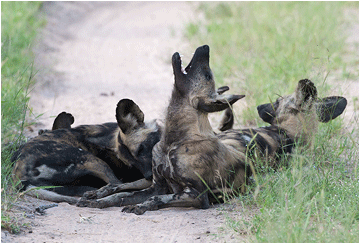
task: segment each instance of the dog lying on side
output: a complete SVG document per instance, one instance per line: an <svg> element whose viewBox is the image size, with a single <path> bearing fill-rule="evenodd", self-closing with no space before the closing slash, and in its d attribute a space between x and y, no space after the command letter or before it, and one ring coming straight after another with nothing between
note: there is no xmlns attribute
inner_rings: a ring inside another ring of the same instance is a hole
<svg viewBox="0 0 360 244"><path fill-rule="evenodd" d="M292 95L281 97L273 104L266 104L258 106L259 117L272 125L266 127L243 130L231 130L215 135L208 121L208 113L223 110L244 96L240 95L220 95L215 92L215 85L209 63L209 46L204 46L197 48L191 61L186 68L182 71L180 55L176 52L171 59L175 77L175 82L165 122L165 127L160 142L156 144L153 150L153 184L147 189L134 192L122 192L97 200L90 200L82 198L77 205L102 208L112 206L125 206L122 211L130 213L142 214L146 211L172 206L193 207L205 209L209 207L208 191L242 191L251 172L248 163L251 155L261 157L275 166L281 156L286 153L291 153L295 145L300 141L305 144L311 142L317 128L318 120L326 122L339 116L344 110L347 103L345 98L336 96L318 100L316 86L309 80L300 80L296 90Z"/></svg>
<svg viewBox="0 0 360 244"><path fill-rule="evenodd" d="M58 202L67 202L73 205L80 199L76 196L84 196L88 198L100 198L114 192L145 189L151 185L152 173L152 148L160 140L162 125L156 120L146 123L144 121L144 114L136 104L130 99L123 99L117 104L116 115L117 123L107 123L99 125L82 125L74 128L70 128L74 122L74 118L70 113L62 112L56 117L51 131L47 130L40 130L38 137L32 139L13 154L12 161L16 163L12 174L14 181L21 180L22 191L41 186L63 186L44 190L29 191L28 194L47 200ZM226 121L221 125L229 128L232 126L231 121ZM219 93L225 92L228 88L222 87L218 89Z"/></svg>
<svg viewBox="0 0 360 244"><path fill-rule="evenodd" d="M118 104L116 110L117 123L108 123L97 125L82 125L71 129L74 119L72 115L64 112L59 114L55 120L51 131L40 131L39 135L20 147L12 156L12 160L15 164L13 171L14 182L21 180L21 185L24 190L40 186L63 186L45 190L30 191L29 194L48 200L56 202L67 202L75 205L79 198L73 196L80 196L88 194L93 194L96 189L106 185L121 185L125 190L143 189L150 185L152 177L152 148L160 139L161 127L156 120L145 123L143 113L135 103L128 99L123 99ZM136 118L136 126L134 126L132 118ZM134 182L132 184L122 182Z"/></svg>

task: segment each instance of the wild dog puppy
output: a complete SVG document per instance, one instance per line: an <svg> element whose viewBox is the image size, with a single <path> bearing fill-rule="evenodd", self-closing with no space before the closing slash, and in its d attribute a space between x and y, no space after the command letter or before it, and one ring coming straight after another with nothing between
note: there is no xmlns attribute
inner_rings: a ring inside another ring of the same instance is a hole
<svg viewBox="0 0 360 244"><path fill-rule="evenodd" d="M117 104L116 115L117 123L107 123L99 125L82 125L71 129L74 119L72 115L64 112L58 115L54 122L52 131L43 131L39 135L20 147L13 155L12 160L15 164L13 171L14 182L20 180L24 190L40 186L63 186L56 188L45 190L30 191L29 193L43 199L58 202L66 202L74 204L78 201L78 196L86 195L90 196L96 194L96 189L106 184L120 186L125 190L142 189L147 187L151 184L152 172L152 148L160 139L160 125L155 121L145 123L143 113L135 103L128 99L123 99Z"/></svg>
<svg viewBox="0 0 360 244"><path fill-rule="evenodd" d="M240 130L229 130L215 136L208 122L207 114L227 108L231 104L244 96L236 95L221 96L214 92L214 82L209 65L209 47L205 45L197 49L190 64L182 71L180 57L178 53L173 54L172 62L175 78L175 83L165 123L165 129L160 141L153 149L153 183L150 188L136 192L115 194L95 201L79 201L79 206L101 207L135 205L124 207L122 211L141 214L148 210L155 210L163 207L176 206L190 206L198 208L209 208L208 189L215 191L221 190L226 191L232 190L241 191L251 171L247 163L256 154L275 165L281 155L291 152L296 142L300 140L304 143L311 142L312 135L316 132L318 119L322 122L326 122L339 116L346 107L346 99L341 97L330 97L323 99L317 99L317 91L313 83L308 80L301 80L292 95L281 97L273 104L266 104L258 106L259 117L272 125L268 127Z"/></svg>

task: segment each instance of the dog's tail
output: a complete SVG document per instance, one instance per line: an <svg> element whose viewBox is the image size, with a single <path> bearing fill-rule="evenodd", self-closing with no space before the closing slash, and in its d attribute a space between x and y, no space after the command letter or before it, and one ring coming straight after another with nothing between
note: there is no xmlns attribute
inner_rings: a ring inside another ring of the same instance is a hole
<svg viewBox="0 0 360 244"><path fill-rule="evenodd" d="M233 108L230 105L230 107L226 109L219 126L219 130L221 131L225 131L233 128L234 120Z"/></svg>

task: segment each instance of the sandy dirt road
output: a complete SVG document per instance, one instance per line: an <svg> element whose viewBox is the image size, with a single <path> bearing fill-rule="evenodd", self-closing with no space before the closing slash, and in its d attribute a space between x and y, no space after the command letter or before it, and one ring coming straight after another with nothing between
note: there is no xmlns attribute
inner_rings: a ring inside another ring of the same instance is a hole
<svg viewBox="0 0 360 244"><path fill-rule="evenodd" d="M35 115L43 113L37 126L47 128L51 127L53 117L64 110L73 114L75 118L75 125L101 123L109 121L115 121L115 110L117 102L123 98L131 98L138 104L145 114L145 119L161 118L170 96L173 83L173 77L171 63L171 55L176 51L185 53L184 59L190 58L196 47L190 47L182 41L182 35L186 22L193 18L193 5L188 3L166 2L102 2L66 3L60 2L45 4L44 10L48 15L48 24L43 34L43 39L37 49L37 62L40 70L37 76L37 84L31 95L30 106L34 109Z"/></svg>
<svg viewBox="0 0 360 244"><path fill-rule="evenodd" d="M194 4L182 2L44 2L43 11L47 17L48 23L35 50L36 56L36 66L39 70L36 76L37 83L31 94L30 105L34 111L30 118L43 114L34 125L28 128L27 137L36 136L39 129L51 128L55 116L62 111L71 112L75 118L75 125L115 122L115 110L117 102L123 98L131 98L138 104L145 114L145 120L161 118L168 102L173 84L171 61L172 54L177 51L184 54L184 61L189 62L196 47L191 47L182 39L185 23L195 17ZM36 207L49 202L26 197L18 205L19 209L25 211L25 223L29 223L29 227L19 235L11 235L2 231L2 242L222 242L237 242L241 240L240 235L226 227L226 217L242 215L242 211L231 211L237 206L219 205L208 210L184 209L165 209L160 211L148 212L141 216L121 212L121 208L98 209L80 208L61 202L57 207L46 210L46 215L33 214Z"/></svg>

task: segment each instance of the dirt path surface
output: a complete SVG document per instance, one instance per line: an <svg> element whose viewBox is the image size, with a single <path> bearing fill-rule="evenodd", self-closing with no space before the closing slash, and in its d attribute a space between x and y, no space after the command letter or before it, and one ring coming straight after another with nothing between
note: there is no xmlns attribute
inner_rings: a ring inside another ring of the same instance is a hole
<svg viewBox="0 0 360 244"><path fill-rule="evenodd" d="M75 118L74 126L82 124L94 124L115 121L115 110L117 102L123 98L132 98L144 112L146 120L161 118L170 97L173 81L171 57L174 52L183 52L185 62L189 61L195 48L181 42L184 24L194 17L193 4L182 2L107 2L44 2L43 12L47 15L48 24L42 34L41 40L36 48L36 61L39 71L36 77L37 83L31 95L30 105L34 114L30 118L43 114L27 132L28 137L36 136L39 129L50 129L55 116L62 111L71 112ZM148 212L141 216L121 212L121 208L95 209L75 207L62 202L56 207L47 209L45 216L33 212L35 208L48 202L26 196L18 205L18 209L25 211L25 222L29 223L25 232L15 236L2 231L2 242L175 242L241 242L238 234L226 227L226 217L242 215L239 211L231 211L233 207L221 205L205 210L173 208L152 212Z"/></svg>
<svg viewBox="0 0 360 244"><path fill-rule="evenodd" d="M190 58L195 48L189 48L186 44L181 42L183 30L187 21L193 17L192 5L188 3L158 2L66 2L45 3L44 10L48 15L48 24L45 30L43 39L37 49L37 62L42 68L37 76L37 84L31 95L30 106L34 109L35 115L43 113L36 126L40 128L50 128L55 116L64 110L73 114L75 118L74 126L82 124L91 124L115 121L115 110L117 102L123 98L131 98L138 104L143 111L147 120L161 117L169 100L173 83L173 77L171 63L171 56L175 51L183 52Z"/></svg>
<svg viewBox="0 0 360 244"><path fill-rule="evenodd" d="M195 242L243 242L244 240L238 233L226 227L226 218L231 216L233 218L239 217L243 214L242 211L234 210L238 207L229 205L220 205L205 210L201 210L185 208L171 208L155 211L146 212L144 215L138 216L134 214L130 214L122 213L118 207L114 207L103 209L78 208L66 203L59 203L57 207L47 209L45 215L41 215L34 211L38 206L51 203L46 201L25 197L25 201L22 201L20 209L24 211L29 226L25 232L17 235L12 235L6 232L2 231L1 242L33 243L56 242L92 242L119 242L134 243L148 242L152 243L159 242L171 243L178 242L182 243Z"/></svg>

